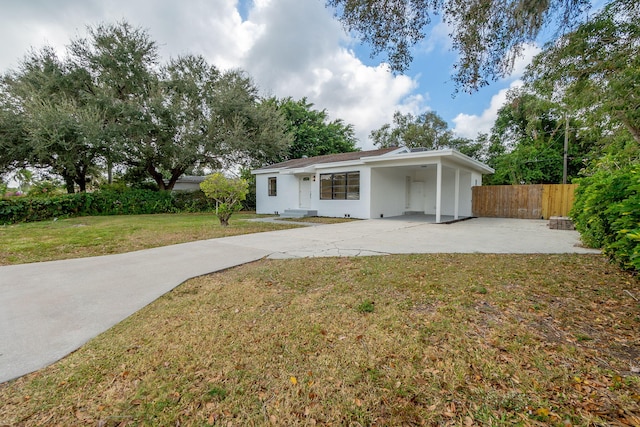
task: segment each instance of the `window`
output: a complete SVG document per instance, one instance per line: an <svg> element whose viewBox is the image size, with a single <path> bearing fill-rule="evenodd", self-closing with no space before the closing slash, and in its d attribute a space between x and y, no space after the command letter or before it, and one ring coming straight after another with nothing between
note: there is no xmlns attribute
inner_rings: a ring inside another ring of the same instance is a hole
<svg viewBox="0 0 640 427"><path fill-rule="evenodd" d="M277 196L277 177L269 177L268 180L268 195L271 196Z"/></svg>
<svg viewBox="0 0 640 427"><path fill-rule="evenodd" d="M320 174L320 199L325 200L359 200L360 190L360 176L359 172L347 172L343 173Z"/></svg>

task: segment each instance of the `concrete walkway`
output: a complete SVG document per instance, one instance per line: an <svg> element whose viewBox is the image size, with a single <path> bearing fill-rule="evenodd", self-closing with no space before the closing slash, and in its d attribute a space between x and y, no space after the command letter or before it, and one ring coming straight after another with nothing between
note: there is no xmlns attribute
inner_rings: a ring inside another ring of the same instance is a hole
<svg viewBox="0 0 640 427"><path fill-rule="evenodd" d="M7 381L51 364L190 278L264 258L281 258L336 256L356 256L410 253L593 253L600 252L579 247L579 233L572 231L548 230L546 221L479 218L451 224L431 224L418 221L370 220L270 232L201 241L117 255L0 267L0 382Z"/></svg>

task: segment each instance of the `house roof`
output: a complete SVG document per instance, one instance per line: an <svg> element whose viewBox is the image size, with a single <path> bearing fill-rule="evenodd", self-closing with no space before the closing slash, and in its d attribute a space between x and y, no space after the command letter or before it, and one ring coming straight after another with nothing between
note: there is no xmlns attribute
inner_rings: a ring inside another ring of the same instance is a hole
<svg viewBox="0 0 640 427"><path fill-rule="evenodd" d="M203 182L206 178L206 176L205 176L204 176L182 175L182 176L178 178L177 182L182 183L199 183Z"/></svg>
<svg viewBox="0 0 640 427"><path fill-rule="evenodd" d="M391 147L376 150L362 151L358 151L343 153L333 154L304 158L294 159L279 163L266 166L260 169L278 169L301 168L312 165L326 163L330 163L347 161L358 160L365 157L378 156L386 154L399 149L396 147Z"/></svg>
<svg viewBox="0 0 640 427"><path fill-rule="evenodd" d="M446 158L450 161L472 169L484 174L493 173L493 169L479 161L465 155L456 150L451 149L435 150L408 149L404 147L392 147L376 150L362 151L334 154L289 160L281 163L265 166L251 172L256 174L280 172L288 174L309 173L319 169L325 169L337 166L342 163L347 164L370 164L379 167L402 166L432 164Z"/></svg>

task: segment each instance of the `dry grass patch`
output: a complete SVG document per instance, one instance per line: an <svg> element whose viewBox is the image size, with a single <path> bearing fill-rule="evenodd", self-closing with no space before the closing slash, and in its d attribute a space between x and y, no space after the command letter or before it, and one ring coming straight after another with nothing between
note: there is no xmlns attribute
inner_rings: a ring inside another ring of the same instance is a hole
<svg viewBox="0 0 640 427"><path fill-rule="evenodd" d="M638 425L640 414L640 335L640 305L632 296L640 294L637 280L617 271L600 256L560 255L464 255L427 255L263 261L189 281L51 367L0 386L0 425L320 425L426 425L430 426L537 425L579 426Z"/></svg>
<svg viewBox="0 0 640 427"><path fill-rule="evenodd" d="M193 241L296 227L296 225L280 224L246 221L258 217L254 214L239 214L232 216L229 227L221 227L214 215L210 214L170 214L123 216L86 217L0 226L0 265L6 265L84 257L121 253Z"/></svg>

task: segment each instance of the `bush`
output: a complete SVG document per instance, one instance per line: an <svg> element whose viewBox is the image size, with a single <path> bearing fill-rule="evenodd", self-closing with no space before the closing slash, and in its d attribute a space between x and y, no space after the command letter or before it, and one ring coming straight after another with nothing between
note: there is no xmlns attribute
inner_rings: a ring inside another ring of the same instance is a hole
<svg viewBox="0 0 640 427"><path fill-rule="evenodd" d="M210 212L215 211L215 201L206 197L203 191L198 190L196 191L177 191L173 193L173 201L175 208L181 212Z"/></svg>
<svg viewBox="0 0 640 427"><path fill-rule="evenodd" d="M248 190L248 183L245 179L239 178L228 178L219 172L208 176L204 181L200 183L200 187L207 197L215 200L216 204L215 216L218 218L222 226L228 226L230 217L236 212L242 209L242 201L245 200Z"/></svg>
<svg viewBox="0 0 640 427"><path fill-rule="evenodd" d="M51 181L42 181L33 184L29 189L26 196L33 197L53 197L59 195L64 194L64 191L61 186L59 182Z"/></svg>
<svg viewBox="0 0 640 427"><path fill-rule="evenodd" d="M589 246L603 249L604 253L624 269L640 272L640 165L633 164L622 169L612 171L608 170L602 170L589 177L580 179L573 208L571 214L577 230L581 233L583 242Z"/></svg>
<svg viewBox="0 0 640 427"><path fill-rule="evenodd" d="M0 199L0 224L49 220L55 218L82 216L156 214L161 213L194 212L213 211L212 202L204 196L203 192L179 192L173 193L147 190L110 187L107 189L91 193L66 194L49 197L26 197L6 199Z"/></svg>

